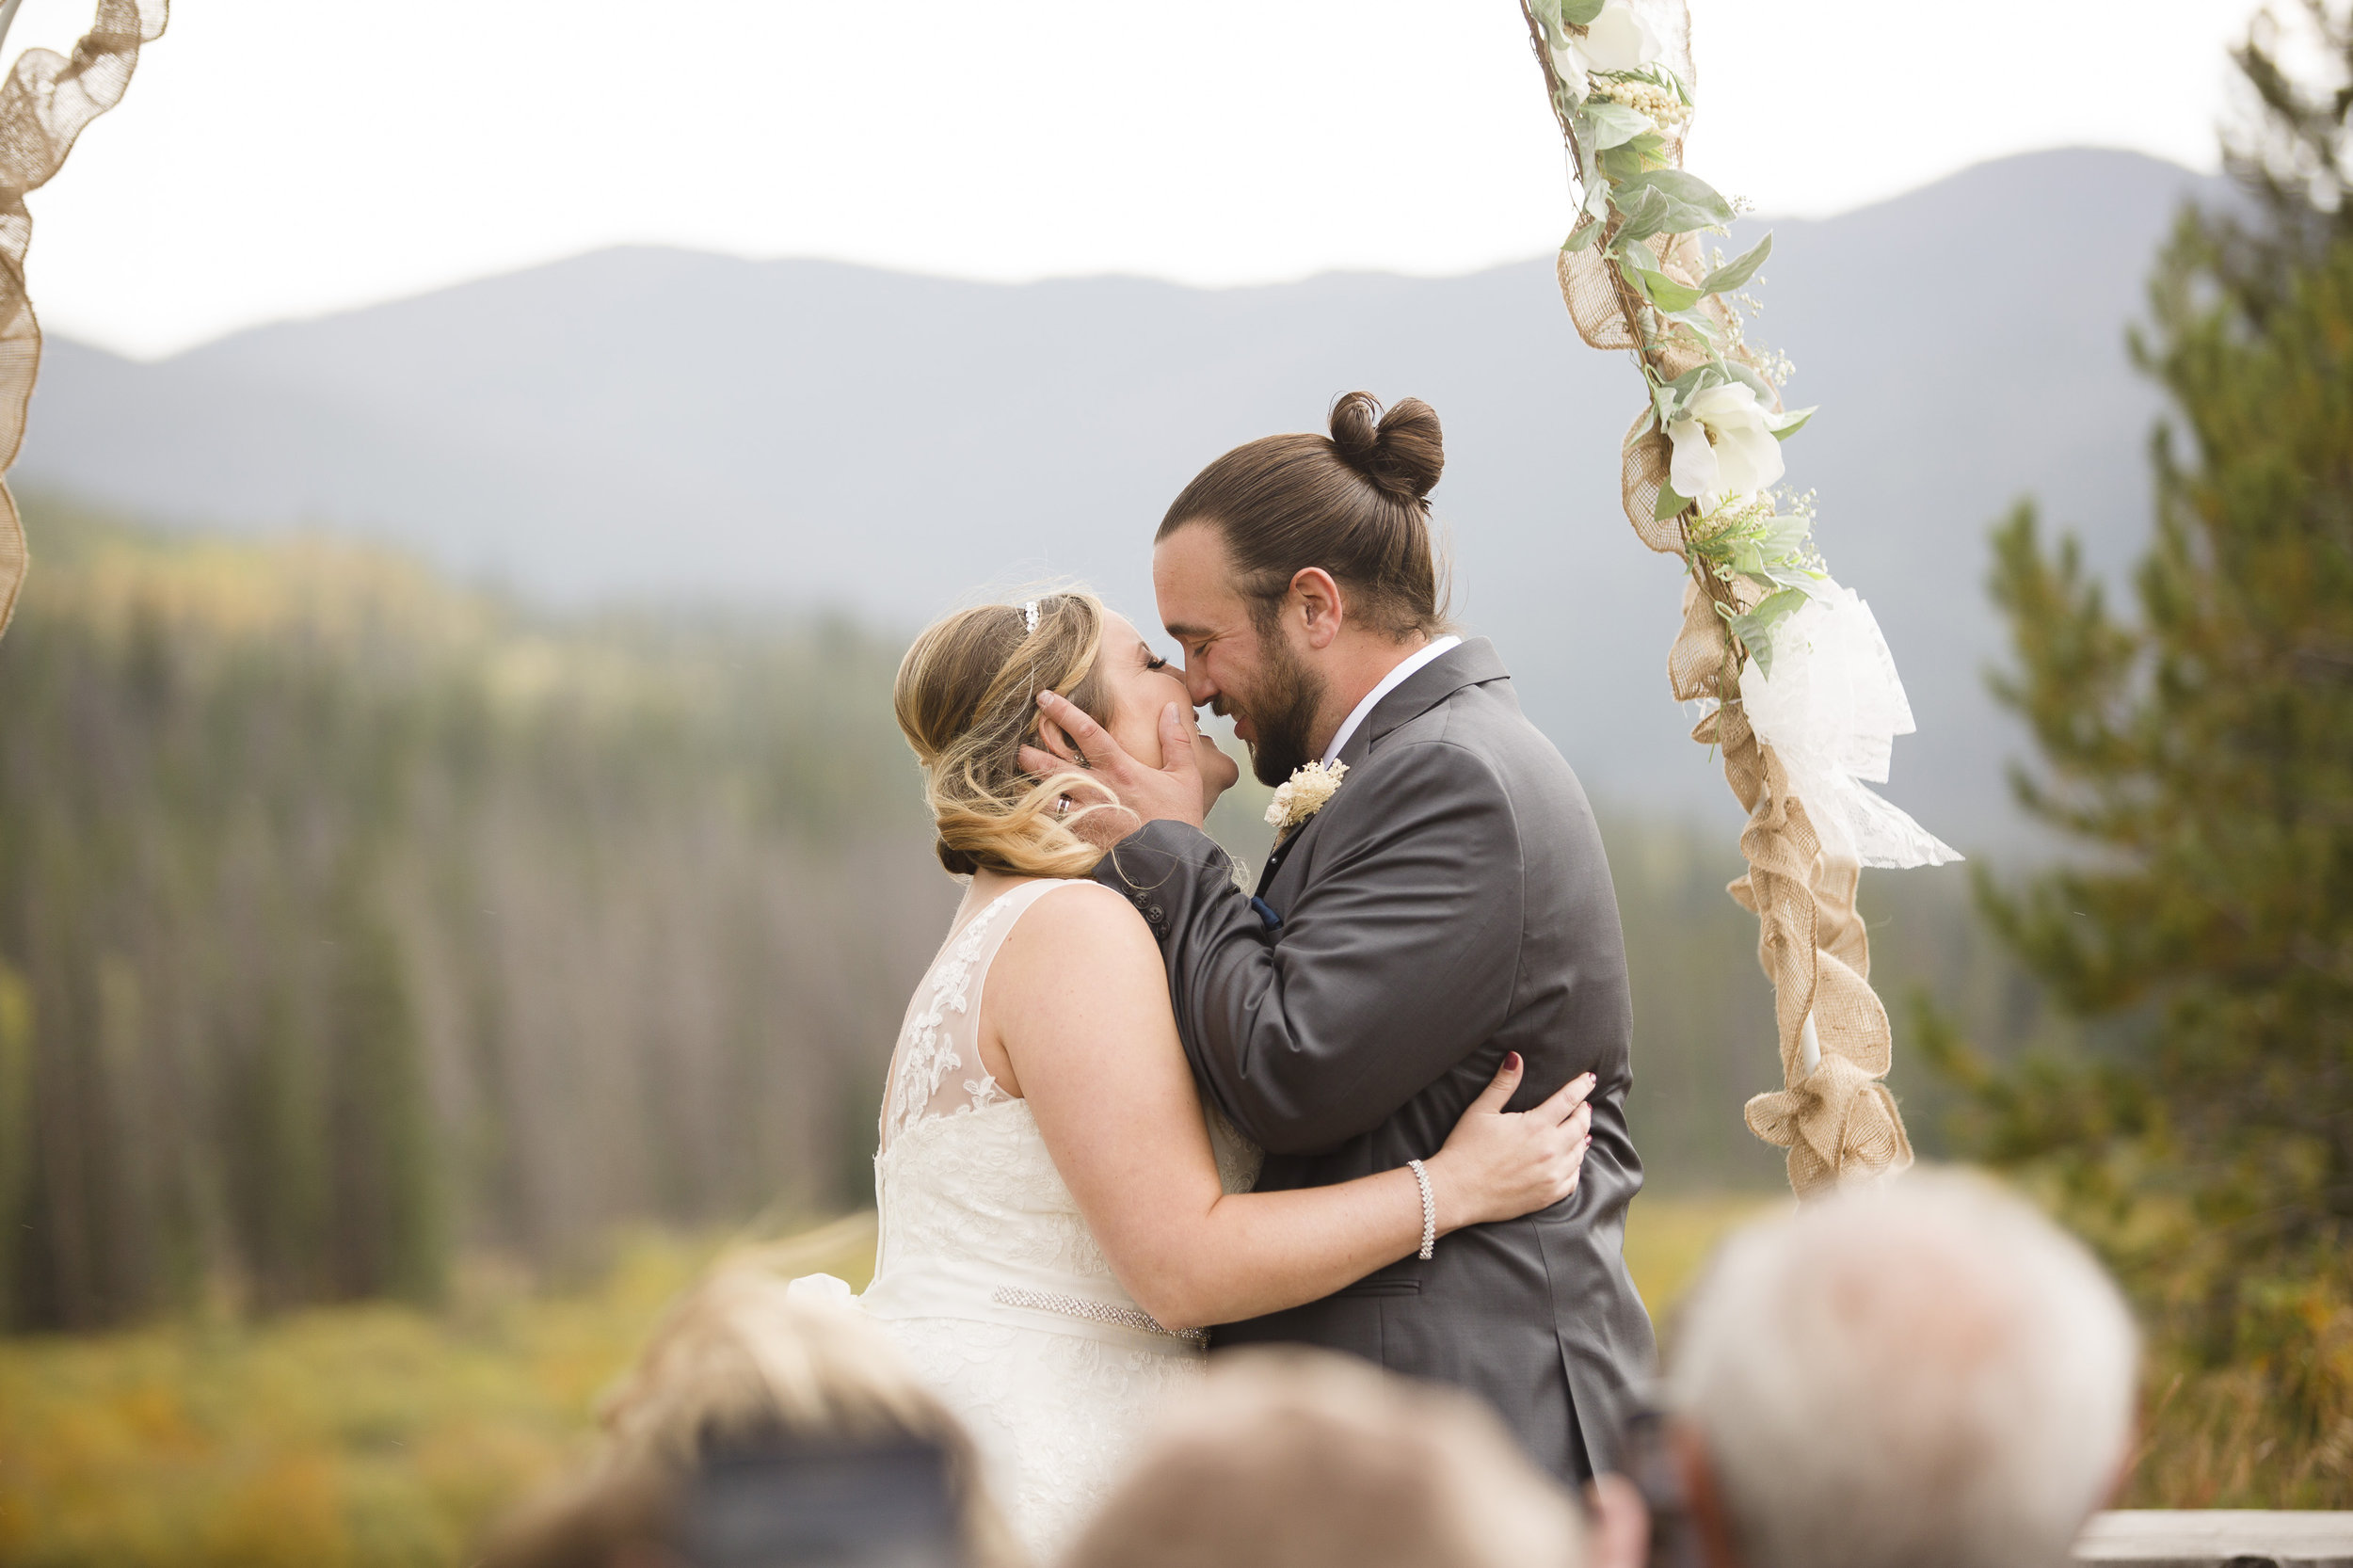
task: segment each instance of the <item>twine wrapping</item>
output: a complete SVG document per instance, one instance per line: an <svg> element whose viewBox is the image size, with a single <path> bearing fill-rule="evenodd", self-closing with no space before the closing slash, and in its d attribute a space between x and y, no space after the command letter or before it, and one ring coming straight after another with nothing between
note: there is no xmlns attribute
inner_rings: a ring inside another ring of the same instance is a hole
<svg viewBox="0 0 2353 1568"><path fill-rule="evenodd" d="M1721 749L1727 782L1750 817L1739 840L1748 870L1727 891L1759 919L1758 962L1774 986L1783 1088L1750 1099L1743 1117L1758 1138L1787 1150L1787 1178L1800 1197L1815 1195L1849 1176L1893 1174L1912 1164L1912 1149L1893 1096L1881 1080L1892 1064L1892 1033L1886 1009L1869 984L1868 938L1855 905L1860 866L1830 856L1771 747L1759 740L1744 712L1739 681L1746 652L1728 630L1726 615L1753 611L1760 593L1747 579L1722 582L1689 550L1685 514L1657 516L1669 475L1671 442L1646 410L1634 421L1623 448L1622 492L1625 516L1646 547L1684 557L1688 571L1681 625L1668 656L1669 686L1675 699L1710 705L1691 738ZM1621 219L1613 211L1604 229L1560 253L1557 275L1564 303L1581 338L1593 348L1638 352L1661 381L1671 381L1707 360L1699 348L1641 328L1645 303L1605 252ZM1691 86L1689 13L1681 0L1637 0L1664 40L1670 65ZM1667 276L1694 287L1706 271L1696 234L1687 232L1646 241ZM1576 127L1565 112L1541 27L1524 0L1523 9L1564 136L1577 155ZM1762 361L1727 331L1733 356L1769 383ZM1729 309L1712 294L1695 306L1720 325L1730 326ZM1670 164L1681 164L1682 136L1668 137Z"/></svg>
<svg viewBox="0 0 2353 1568"><path fill-rule="evenodd" d="M70 57L43 49L26 49L0 86L0 472L12 466L21 449L28 404L39 370L42 337L28 296L24 269L33 223L24 198L56 176L83 129L122 99L143 46L163 34L169 0L99 0L91 27L77 42ZM24 533L14 496L0 479L0 632L6 632L29 564Z"/></svg>

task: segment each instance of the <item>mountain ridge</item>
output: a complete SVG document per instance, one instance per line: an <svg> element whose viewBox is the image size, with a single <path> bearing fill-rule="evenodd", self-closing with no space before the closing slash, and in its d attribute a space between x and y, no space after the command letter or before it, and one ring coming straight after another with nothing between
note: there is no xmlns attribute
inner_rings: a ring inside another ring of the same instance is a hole
<svg viewBox="0 0 2353 1568"><path fill-rule="evenodd" d="M1734 809L1664 691L1679 577L1632 540L1616 505L1616 444L1640 398L1626 366L1578 343L1552 287L1548 256L1443 280L1354 272L1215 292L1124 276L989 284L813 260L757 260L626 247L330 316L258 327L151 363L57 340L37 396L20 477L181 526L327 526L405 546L449 568L560 604L612 599L837 606L904 629L983 585L1081 575L1148 622L1147 540L1168 498L1218 450L1271 430L1317 428L1331 396L1353 387L1430 399L1446 424L1449 467L1433 500L1452 540L1463 618L1503 649L1529 709L1599 794L1728 819ZM1821 541L1833 570L1872 601L1904 671L1923 733L1898 744L1891 796L1964 846L2012 833L2000 757L2023 749L1978 679L2000 639L1981 591L1987 525L2028 491L2112 570L2147 536L2146 439L2159 404L2123 352L2150 257L2182 199L2217 183L2140 154L2073 150L2000 160L1839 218L1778 222L1756 331L1798 360L1792 398L1825 410L1788 448L1791 482L1821 495Z"/></svg>

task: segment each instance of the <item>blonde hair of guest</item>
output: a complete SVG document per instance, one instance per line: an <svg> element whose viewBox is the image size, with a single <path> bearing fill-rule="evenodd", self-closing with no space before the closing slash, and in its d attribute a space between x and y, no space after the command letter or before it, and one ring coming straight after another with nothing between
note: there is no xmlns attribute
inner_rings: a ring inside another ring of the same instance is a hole
<svg viewBox="0 0 2353 1568"><path fill-rule="evenodd" d="M718 1453L757 1450L782 1441L859 1448L915 1440L943 1451L968 1562L975 1568L1023 1568L1026 1559L984 1483L979 1451L961 1423L915 1376L886 1334L854 1309L792 1292L785 1279L754 1262L718 1267L670 1306L633 1365L600 1404L605 1448L585 1468L536 1496L504 1522L488 1541L483 1568L603 1568L642 1560L669 1535L683 1489L703 1461Z"/></svg>
<svg viewBox="0 0 2353 1568"><path fill-rule="evenodd" d="M1105 614L1101 600L1083 589L1065 588L1016 604L987 604L954 612L927 627L907 650L893 683L894 714L920 766L936 833L936 854L949 872L965 877L984 869L1017 876L1079 877L1092 870L1103 853L1072 831L1072 824L1108 803L1057 809L1074 789L1082 803L1092 792L1085 773L1074 769L1039 780L1021 770L1021 745L1040 744L1039 692L1052 689L1100 723L1110 719L1108 697L1098 672Z"/></svg>

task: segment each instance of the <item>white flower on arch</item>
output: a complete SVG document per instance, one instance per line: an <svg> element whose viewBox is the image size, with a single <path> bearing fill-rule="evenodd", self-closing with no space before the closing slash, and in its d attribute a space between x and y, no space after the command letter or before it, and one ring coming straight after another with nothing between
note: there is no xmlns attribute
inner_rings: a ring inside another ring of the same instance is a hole
<svg viewBox="0 0 2353 1568"><path fill-rule="evenodd" d="M1669 478L1675 493L1700 502L1704 510L1712 508L1720 498L1750 496L1778 482L1786 469L1769 414L1747 384L1733 382L1703 390L1689 397L1680 416L1667 423L1666 431L1673 447Z"/></svg>
<svg viewBox="0 0 2353 1568"><path fill-rule="evenodd" d="M1590 70L1608 72L1636 72L1660 59L1664 54L1664 43L1627 0L1609 0L1577 45Z"/></svg>
<svg viewBox="0 0 2353 1568"><path fill-rule="evenodd" d="M1556 75L1577 102L1582 103L1591 93L1590 72L1636 72L1664 57L1664 43L1627 0L1608 0L1581 37L1567 34L1562 44L1548 50Z"/></svg>

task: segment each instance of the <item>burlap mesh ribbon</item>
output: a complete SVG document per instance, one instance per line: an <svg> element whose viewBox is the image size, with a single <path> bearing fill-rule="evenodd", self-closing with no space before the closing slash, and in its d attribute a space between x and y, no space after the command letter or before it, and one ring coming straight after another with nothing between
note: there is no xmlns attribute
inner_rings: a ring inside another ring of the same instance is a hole
<svg viewBox="0 0 2353 1568"><path fill-rule="evenodd" d="M122 99L143 45L160 37L167 23L168 0L100 0L92 25L67 57L46 49L26 49L0 86L0 472L13 464L23 442L26 414L40 360L41 335L27 292L24 266L33 227L24 198L56 174L84 127ZM17 502L0 480L0 632L11 617L29 561Z"/></svg>
<svg viewBox="0 0 2353 1568"><path fill-rule="evenodd" d="M1683 623L1670 653L1670 677L1677 699L1721 699L1693 730L1693 740L1721 747L1727 781L1750 816L1739 841L1750 870L1727 890L1759 920L1758 961L1774 984L1783 1090L1755 1096L1745 1107L1746 1124L1764 1141L1786 1148L1790 1185L1802 1197L1850 1175L1897 1172L1912 1163L1912 1149L1893 1096L1881 1080L1892 1062L1892 1034L1885 1008L1868 983L1868 937L1855 904L1861 868L1828 856L1770 746L1756 738L1737 694L1740 656L1708 594L1687 582ZM1809 1025L1815 1049L1808 1062Z"/></svg>
<svg viewBox="0 0 2353 1568"><path fill-rule="evenodd" d="M1711 704L1691 738L1721 749L1727 781L1750 817L1739 841L1750 870L1727 890L1759 919L1758 961L1774 985L1783 1088L1750 1099L1744 1119L1758 1138L1787 1150L1787 1176L1799 1196L1812 1195L1853 1176L1893 1173L1910 1165L1913 1155L1894 1098L1882 1080L1892 1062L1892 1033L1886 1010L1869 984L1867 937L1855 905L1860 867L1829 857L1771 747L1760 742L1744 713L1739 682L1745 652L1728 630L1725 615L1753 609L1757 592L1744 578L1724 584L1687 549L1684 515L1657 516L1669 473L1671 442L1646 414L1636 417L1623 448L1622 490L1625 515L1645 546L1685 557L1688 568L1682 624L1667 658L1673 697ZM1577 249L1562 248L1556 270L1562 296L1579 334L1592 347L1640 353L1661 381L1677 377L1707 359L1698 347L1644 335L1638 325L1645 304L1606 253L1609 228ZM1688 87L1694 87L1688 12L1679 0L1647 0L1642 12L1663 25L1669 62ZM1706 270L1696 235L1685 234L1648 241L1669 277L1695 285ZM1557 88L1537 22L1527 17L1550 88ZM1711 295L1697 307L1728 327L1725 305ZM1763 376L1762 362L1740 347L1727 350ZM1670 137L1670 156L1680 165L1681 137ZM1574 124L1561 115L1561 130L1575 147Z"/></svg>

